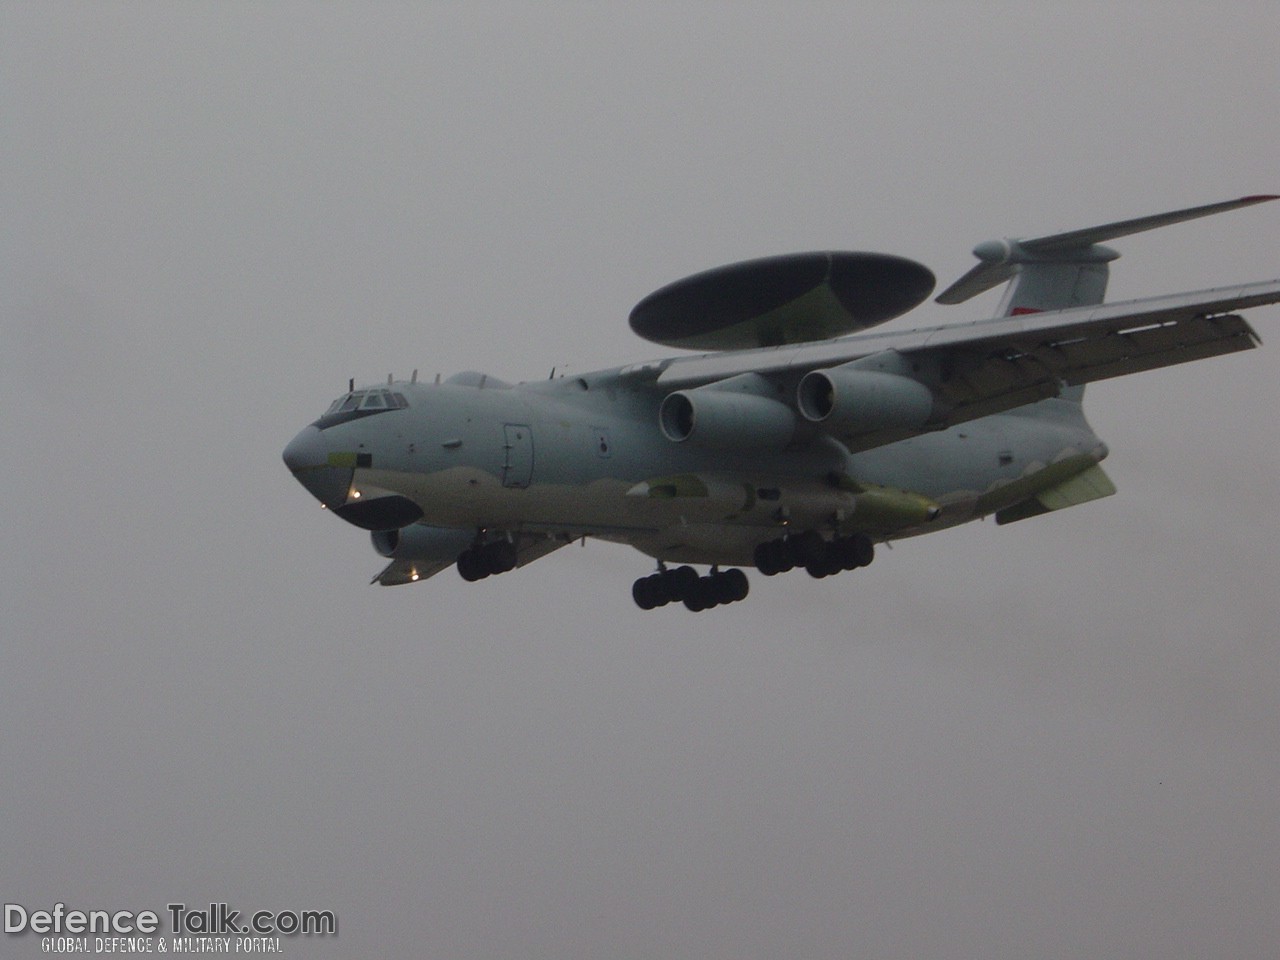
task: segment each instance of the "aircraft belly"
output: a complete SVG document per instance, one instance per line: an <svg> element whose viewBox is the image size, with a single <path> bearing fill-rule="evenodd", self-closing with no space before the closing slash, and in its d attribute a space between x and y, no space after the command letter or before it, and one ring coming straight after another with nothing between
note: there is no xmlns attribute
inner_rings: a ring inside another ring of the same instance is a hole
<svg viewBox="0 0 1280 960"><path fill-rule="evenodd" d="M457 467L429 474L380 472L368 481L411 498L423 508L425 522L443 526L484 526L513 529L530 526L553 527L586 531L595 527L610 528L658 529L685 519L700 522L725 520L741 510L748 497L744 487L719 491L719 495L680 500L627 496L634 483L617 479L598 479L580 484L555 484L534 482L526 488L505 487L501 478L483 470Z"/></svg>
<svg viewBox="0 0 1280 960"><path fill-rule="evenodd" d="M423 522L439 526L548 533L560 537L590 536L625 543L669 562L749 565L755 545L791 530L864 531L881 540L908 537L970 521L1018 502L1099 461L1107 452L1077 412L1059 415L1053 401L1047 401L1043 416L996 415L832 461L827 454L800 459L783 452L756 462L757 474L740 464L724 473L697 473L698 459L677 458L665 447L647 452L616 425L610 457L593 457L591 471L568 472L556 460L563 443L542 444L548 453L526 487L510 485L510 471L459 465L420 473L411 469L358 471L361 484L410 498L423 510ZM874 523L858 486L870 484L889 498L890 520ZM643 451L648 468L678 471L637 481L627 476L647 467L636 459ZM832 484L829 471L839 462L854 489ZM930 504L929 519L905 519L919 502ZM542 436L555 438L555 431L543 427Z"/></svg>
<svg viewBox="0 0 1280 960"><path fill-rule="evenodd" d="M532 483L528 488L514 489L504 486L500 477L480 469L456 467L432 473L364 471L365 484L408 497L424 510L423 522L443 526L534 529L633 542L636 536L706 524L716 529L739 527L755 531L747 538L757 542L772 531L782 532L784 520L799 527L824 526L834 518L851 518L856 512L855 495L825 482L774 477L732 478L722 476L685 474L635 482L614 478L601 478L577 484Z"/></svg>
<svg viewBox="0 0 1280 960"><path fill-rule="evenodd" d="M1076 410L1075 420L1011 414L990 416L935 434L921 436L854 456L857 476L920 492L935 499L942 509L940 517L926 528L902 531L898 536L909 536L973 520L1026 498L1039 489L1057 484L1073 472L1082 472L1108 455L1106 445L1093 433Z"/></svg>
<svg viewBox="0 0 1280 960"><path fill-rule="evenodd" d="M753 551L762 540L777 536L777 531L763 532L756 526L737 526L722 524L689 524L652 534L629 538L626 542L631 546L652 557L672 564L704 564L728 566L754 566Z"/></svg>

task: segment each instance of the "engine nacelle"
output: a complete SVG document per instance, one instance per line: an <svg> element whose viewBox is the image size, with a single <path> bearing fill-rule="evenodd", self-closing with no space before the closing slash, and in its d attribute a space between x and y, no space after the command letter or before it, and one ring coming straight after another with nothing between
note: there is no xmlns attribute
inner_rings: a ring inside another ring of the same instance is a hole
<svg viewBox="0 0 1280 960"><path fill-rule="evenodd" d="M911 429L923 426L931 417L933 410L933 394L927 386L909 377L877 370L839 367L809 372L801 379L797 391L797 404L802 415L808 420L837 435L857 435L888 429Z"/></svg>
<svg viewBox="0 0 1280 960"><path fill-rule="evenodd" d="M388 559L428 561L453 561L464 551L470 547L475 539L474 531L463 529L438 527L415 523L400 529L374 531L371 536L373 547L378 554Z"/></svg>
<svg viewBox="0 0 1280 960"><path fill-rule="evenodd" d="M746 374L702 387L672 392L664 399L659 410L659 423L663 434L673 442L692 441L715 449L736 450L784 449L793 441L799 420L790 406L765 394L774 392L772 385L756 374Z"/></svg>

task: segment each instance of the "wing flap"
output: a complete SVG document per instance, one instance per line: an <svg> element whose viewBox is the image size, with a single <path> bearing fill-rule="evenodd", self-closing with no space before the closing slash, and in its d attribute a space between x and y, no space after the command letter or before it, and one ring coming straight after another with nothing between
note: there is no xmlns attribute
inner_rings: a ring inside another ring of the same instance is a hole
<svg viewBox="0 0 1280 960"><path fill-rule="evenodd" d="M1250 325L1239 315L1205 316L1187 312L1173 312L1154 324L1145 315L1130 323L1104 319L1092 327L1044 330L1004 336L957 351L952 348L931 348L951 351L941 359L954 370L937 385L938 393L953 405L946 418L948 423L971 419L977 411L968 409L977 404L983 415L1057 394L1060 384L1076 385L1254 348L1260 341Z"/></svg>
<svg viewBox="0 0 1280 960"><path fill-rule="evenodd" d="M1068 357L1070 374L1062 379L1072 384L1090 382L1161 367L1251 349L1260 342L1256 334L1242 317L1234 314L1212 317L1196 316L1134 331L1116 333L1109 336L1071 344L1071 350L1062 350L1062 345L1054 345Z"/></svg>

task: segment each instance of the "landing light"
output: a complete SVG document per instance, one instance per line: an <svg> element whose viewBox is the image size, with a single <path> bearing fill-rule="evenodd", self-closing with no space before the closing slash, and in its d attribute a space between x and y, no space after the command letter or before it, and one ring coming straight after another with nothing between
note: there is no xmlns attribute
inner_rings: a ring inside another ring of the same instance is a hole
<svg viewBox="0 0 1280 960"><path fill-rule="evenodd" d="M360 499L361 495L360 491L354 490L352 493L352 499Z"/></svg>
<svg viewBox="0 0 1280 960"><path fill-rule="evenodd" d="M419 574L415 571L413 571L410 576L411 581L415 582L419 580Z"/></svg>

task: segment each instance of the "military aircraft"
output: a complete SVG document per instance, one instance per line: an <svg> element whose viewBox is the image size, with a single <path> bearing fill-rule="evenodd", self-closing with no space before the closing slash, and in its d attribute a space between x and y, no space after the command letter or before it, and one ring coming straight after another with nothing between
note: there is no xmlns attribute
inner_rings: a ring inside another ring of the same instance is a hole
<svg viewBox="0 0 1280 960"><path fill-rule="evenodd" d="M803 252L731 264L680 280L647 296L629 314L633 332L666 347L704 352L515 385L472 371L429 383L417 378L349 389L287 445L282 457L293 474L331 513L371 533L374 550L391 561L372 581L387 586L422 581L453 565L467 582L507 572L586 537L628 544L657 561L656 571L633 582L632 597L643 610L676 602L696 611L745 599L751 566L767 578L800 567L817 578L871 564L876 545L993 515L1003 525L1111 495L1116 489L1099 465L1109 451L1086 422L1081 399L1088 382L1256 347L1259 337L1236 311L1280 301L1280 280L1103 304L1110 262L1120 255L1103 242L1276 198L1249 197L1047 236L984 242L973 249L979 263L935 299L951 305L1008 282L995 317L981 321L893 332L864 332L921 304L936 281L927 267L903 257L867 252Z"/></svg>

